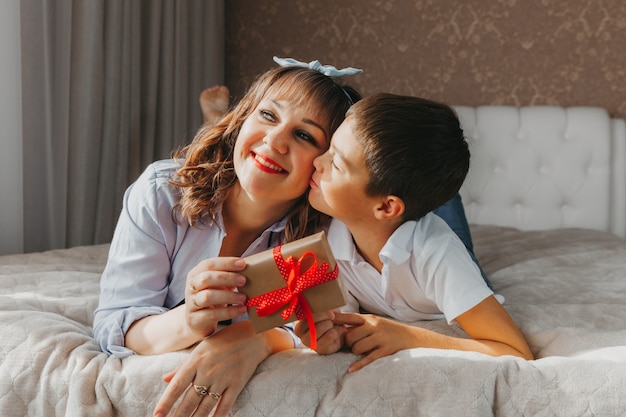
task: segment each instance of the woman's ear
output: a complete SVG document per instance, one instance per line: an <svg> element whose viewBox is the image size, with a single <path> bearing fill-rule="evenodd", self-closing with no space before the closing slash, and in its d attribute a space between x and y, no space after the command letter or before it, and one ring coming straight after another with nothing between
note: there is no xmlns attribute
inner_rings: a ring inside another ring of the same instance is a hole
<svg viewBox="0 0 626 417"><path fill-rule="evenodd" d="M402 216L405 210L405 206L403 200L396 196L392 195L388 195L383 197L375 209L375 217L380 220L396 219Z"/></svg>

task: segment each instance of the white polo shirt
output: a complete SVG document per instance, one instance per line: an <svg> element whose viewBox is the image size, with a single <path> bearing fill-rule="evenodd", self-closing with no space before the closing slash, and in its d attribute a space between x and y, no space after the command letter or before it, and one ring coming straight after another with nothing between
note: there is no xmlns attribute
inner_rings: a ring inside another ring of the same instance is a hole
<svg viewBox="0 0 626 417"><path fill-rule="evenodd" d="M348 303L341 311L358 312L360 308L368 312L406 322L421 320L445 319L451 324L457 317L475 306L493 293L485 283L477 266L471 258L462 242L443 220L435 214L430 213L418 221L407 221L396 230L381 250L379 256L384 265L381 273L364 260L356 249L350 232L341 221L334 219L328 231L328 239L340 269L341 278L348 297Z"/></svg>

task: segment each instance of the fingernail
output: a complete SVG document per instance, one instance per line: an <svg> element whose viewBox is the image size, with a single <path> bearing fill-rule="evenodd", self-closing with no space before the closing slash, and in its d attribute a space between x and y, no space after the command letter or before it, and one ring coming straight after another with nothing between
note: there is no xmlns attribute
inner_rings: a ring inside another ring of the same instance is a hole
<svg viewBox="0 0 626 417"><path fill-rule="evenodd" d="M246 281L246 277L242 275L240 275L236 278L236 282L237 286L241 286L245 285Z"/></svg>
<svg viewBox="0 0 626 417"><path fill-rule="evenodd" d="M234 263L234 266L238 268L242 268L246 266L245 260L241 259L236 259Z"/></svg>

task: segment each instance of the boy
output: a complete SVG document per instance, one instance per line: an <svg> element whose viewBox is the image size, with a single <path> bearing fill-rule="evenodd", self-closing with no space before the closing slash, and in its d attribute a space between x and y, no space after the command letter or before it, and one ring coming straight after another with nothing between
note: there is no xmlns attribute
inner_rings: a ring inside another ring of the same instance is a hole
<svg viewBox="0 0 626 417"><path fill-rule="evenodd" d="M532 360L532 354L522 334L486 284L463 244L442 219L429 212L457 195L468 171L470 154L457 117L450 107L424 99L388 94L378 94L361 100L351 107L345 120L333 136L330 149L315 160L316 170L312 177L309 201L314 208L335 218L328 231L328 238L343 276L346 289L351 298L345 309L354 313L329 313L329 319L317 322L318 352L324 354L335 352L345 346L363 357L348 369L352 373L376 359L407 348L424 347L475 351L493 355L513 355ZM406 324L418 320L440 319L445 317L449 323L457 322L471 338L456 338ZM307 342L306 324L299 321L295 331ZM377 315L356 314L360 309Z"/></svg>

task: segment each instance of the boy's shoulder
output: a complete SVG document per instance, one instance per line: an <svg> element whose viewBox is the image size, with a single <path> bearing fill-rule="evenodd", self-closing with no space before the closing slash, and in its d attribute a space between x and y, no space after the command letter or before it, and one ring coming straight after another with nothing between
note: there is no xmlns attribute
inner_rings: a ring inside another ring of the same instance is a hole
<svg viewBox="0 0 626 417"><path fill-rule="evenodd" d="M420 219L416 221L408 221L415 224L416 233L423 234L427 236L444 236L455 235L455 233L442 218L433 212L430 212Z"/></svg>
<svg viewBox="0 0 626 417"><path fill-rule="evenodd" d="M399 252L404 252L406 257L428 258L443 251L446 251L446 256L456 254L457 252L465 253L465 246L457 235L442 218L432 212L417 220L410 220L403 223L394 233L390 238L385 246L384 251L395 254L391 257L397 258Z"/></svg>
<svg viewBox="0 0 626 417"><path fill-rule="evenodd" d="M403 223L390 238L390 240L399 239L406 240L409 236L414 245L422 242L434 239L449 239L457 236L454 232L442 218L431 212L418 220L409 220Z"/></svg>
<svg viewBox="0 0 626 417"><path fill-rule="evenodd" d="M389 251L397 255L402 252L408 256L416 249L422 249L433 245L435 241L458 240L457 236L443 219L431 212L418 220L408 220L401 224L388 239L381 252ZM333 251L334 255L337 260L351 260L355 252L355 246L350 231L344 223L337 219L333 219L327 231L328 239Z"/></svg>

